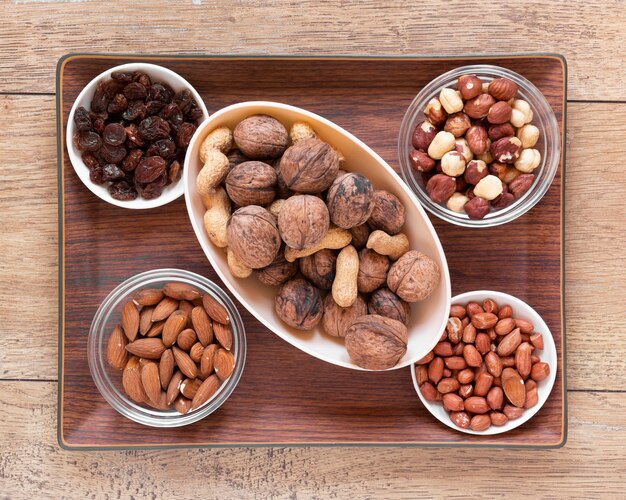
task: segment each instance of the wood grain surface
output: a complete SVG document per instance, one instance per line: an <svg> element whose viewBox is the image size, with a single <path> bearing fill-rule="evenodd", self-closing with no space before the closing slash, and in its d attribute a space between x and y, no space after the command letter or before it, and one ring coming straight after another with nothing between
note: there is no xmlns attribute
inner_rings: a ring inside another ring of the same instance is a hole
<svg viewBox="0 0 626 500"><path fill-rule="evenodd" d="M189 1L172 3L146 1L118 4L113 12L108 1L75 2L8 0L0 3L0 94L3 119L0 148L3 153L0 210L3 215L0 243L0 435L0 498L130 498L181 497L234 498L429 498L433 496L615 498L623 496L626 438L623 375L626 371L626 252L626 187L621 149L626 135L626 66L621 42L626 13L621 0L532 2L446 2L380 2L239 2ZM57 313L56 144L54 93L56 59L67 52L80 50L153 53L272 54L451 54L549 50L566 54L569 66L569 86L566 191L566 304L569 406L569 436L566 448L541 452L532 451L369 448L294 448L103 452L66 452L56 444Z"/></svg>

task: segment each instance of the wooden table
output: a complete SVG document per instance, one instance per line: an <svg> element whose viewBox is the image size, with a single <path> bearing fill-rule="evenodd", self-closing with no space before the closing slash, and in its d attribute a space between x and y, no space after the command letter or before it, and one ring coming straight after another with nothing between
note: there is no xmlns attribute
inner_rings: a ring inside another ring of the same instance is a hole
<svg viewBox="0 0 626 500"><path fill-rule="evenodd" d="M105 1L15 0L0 3L0 107L2 111L0 209L3 218L0 245L0 440L0 498L83 497L230 497L396 497L482 495L612 497L623 495L626 460L626 223L626 181L622 148L626 147L626 60L623 47L626 12L623 2L612 0L596 2L461 2L384 2L281 2L220 2L196 0L184 2L151 1L115 6ZM442 54L550 51L564 53L569 64L566 200L566 308L568 363L569 437L565 448L540 452L531 450L366 448L229 449L113 452L68 452L59 448L56 438L57 344L57 192L54 67L58 58L66 52L87 50L109 52L247 54Z"/></svg>

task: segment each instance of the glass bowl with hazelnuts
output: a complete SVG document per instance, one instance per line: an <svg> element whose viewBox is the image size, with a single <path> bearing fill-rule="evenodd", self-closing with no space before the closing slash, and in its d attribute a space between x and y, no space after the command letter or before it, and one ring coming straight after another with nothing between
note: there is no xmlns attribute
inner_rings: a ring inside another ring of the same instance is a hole
<svg viewBox="0 0 626 500"><path fill-rule="evenodd" d="M560 130L555 115L544 96L530 81L508 69L490 65L471 65L454 69L433 80L416 96L404 116L399 133L398 152L403 177L426 209L443 220L465 227L491 227L509 222L521 216L538 203L550 187L558 168L561 152Z"/></svg>

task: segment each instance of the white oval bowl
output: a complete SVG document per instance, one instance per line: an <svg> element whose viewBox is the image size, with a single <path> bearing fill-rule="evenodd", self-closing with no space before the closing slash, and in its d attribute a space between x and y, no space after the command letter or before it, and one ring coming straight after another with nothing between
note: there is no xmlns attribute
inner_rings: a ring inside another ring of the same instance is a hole
<svg viewBox="0 0 626 500"><path fill-rule="evenodd" d="M492 298L500 308L507 303L513 310L513 317L524 319L534 324L535 331L542 334L545 348L538 354L543 362L549 363L550 369L550 375L545 379L537 383L538 393L538 401L535 406L525 411L520 418L509 420L504 426L496 426L492 425L484 431L475 431L471 429L464 429L457 426L450 420L449 414L443 407L442 402L430 402L425 399L418 388L415 372L415 364L411 368L411 374L414 387L420 399L424 405L440 422L457 431L477 435L493 435L507 432L520 426L532 418L542 407L550 395L556 378L557 366L557 354L553 337L547 325L540 315L528 304L514 296L501 292L485 290L477 290L454 296L451 303L465 305L470 302L474 301L481 304L486 298Z"/></svg>
<svg viewBox="0 0 626 500"><path fill-rule="evenodd" d="M253 276L246 279L232 277L227 264L225 252L211 243L203 226L204 207L200 196L197 192L195 180L202 166L199 157L200 145L209 132L220 126L226 126L232 129L245 118L254 114L268 114L279 120L289 129L294 122L305 121L311 125L322 139L341 151L346 160L345 171L359 171L371 180L376 189L386 189L396 195L405 206L407 222L404 229L410 241L412 249L420 250L434 260L441 269L441 282L432 295L422 302L412 305L408 347L406 354L393 369L405 367L418 360L430 351L437 342L448 318L451 292L449 272L445 256L436 232L414 194L384 160L356 137L330 121L303 109L279 103L259 101L235 104L219 110L200 126L192 139L186 156L183 174L187 209L195 233L208 259L224 283L238 300L263 324L281 338L305 352L327 362L352 369L363 370L351 361L342 340L324 334L319 324L313 331L303 331L292 328L281 321L274 310L274 298L279 288L264 285Z"/></svg>
<svg viewBox="0 0 626 500"><path fill-rule="evenodd" d="M190 90L196 102L203 113L203 121L207 119L209 115L206 107L200 95L185 79L176 73L164 67L146 63L130 63L111 68L97 76L86 85L75 101L69 113L66 131L66 146L71 163L76 173L86 187L98 197L107 202L120 207L132 209L147 209L162 206L180 197L184 191L182 179L175 184L165 187L161 195L155 199L147 200L139 196L133 200L125 201L117 200L110 195L106 185L97 185L90 180L88 167L82 162L81 153L74 147L73 140L75 129L74 117L75 111L79 106L84 106L88 111L97 84L103 80L110 80L112 72L121 71L143 71L154 81L167 83L176 92L186 89Z"/></svg>

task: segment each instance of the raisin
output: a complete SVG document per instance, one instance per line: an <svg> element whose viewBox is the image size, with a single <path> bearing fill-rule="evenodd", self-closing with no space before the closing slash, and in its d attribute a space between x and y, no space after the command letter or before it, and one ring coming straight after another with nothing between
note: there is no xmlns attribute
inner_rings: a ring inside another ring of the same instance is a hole
<svg viewBox="0 0 626 500"><path fill-rule="evenodd" d="M81 146L79 140L81 132L77 132L79 131L75 132L72 139L73 145L74 148L80 151L82 151L83 148Z"/></svg>
<svg viewBox="0 0 626 500"><path fill-rule="evenodd" d="M104 142L112 146L120 146L125 142L126 138L126 131L123 125L119 123L110 123L104 128L103 137Z"/></svg>
<svg viewBox="0 0 626 500"><path fill-rule="evenodd" d="M125 173L117 165L113 164L107 164L102 168L103 172L103 179L106 181L110 181L119 180L125 178Z"/></svg>
<svg viewBox="0 0 626 500"><path fill-rule="evenodd" d="M169 167L168 173L168 177L169 183L175 183L179 181L181 177L182 171L181 165L178 161L174 161Z"/></svg>
<svg viewBox="0 0 626 500"><path fill-rule="evenodd" d="M102 146L102 141L100 137L96 132L89 131L79 133L78 141L79 149L87 151L95 151L99 150Z"/></svg>
<svg viewBox="0 0 626 500"><path fill-rule="evenodd" d="M135 170L141 159L144 153L139 149L132 149L127 155L122 162L121 167L123 171L129 172Z"/></svg>
<svg viewBox="0 0 626 500"><path fill-rule="evenodd" d="M142 138L149 141L154 141L160 139L168 138L170 133L170 124L158 116L153 116L142 120L139 126L139 133Z"/></svg>
<svg viewBox="0 0 626 500"><path fill-rule="evenodd" d="M151 100L159 101L164 103L168 103L172 101L173 94L171 90L164 84L159 83L155 83L150 86L149 91L149 96Z"/></svg>
<svg viewBox="0 0 626 500"><path fill-rule="evenodd" d="M103 167L98 164L99 165L97 165L90 169L90 173L89 175L91 182L96 183L94 184L100 185L104 184L105 180L104 179Z"/></svg>
<svg viewBox="0 0 626 500"><path fill-rule="evenodd" d="M184 89L176 94L173 99L173 102L176 103L183 112L183 113L187 113L191 107L194 101L192 93L188 89Z"/></svg>
<svg viewBox="0 0 626 500"><path fill-rule="evenodd" d="M128 105L128 100L122 93L117 93L110 102L107 109L109 113L114 114L121 114L127 109Z"/></svg>
<svg viewBox="0 0 626 500"><path fill-rule="evenodd" d="M105 86L105 91L110 101L118 94L122 93L125 84L122 82L114 80L109 80Z"/></svg>
<svg viewBox="0 0 626 500"><path fill-rule="evenodd" d="M198 106L194 106L190 108L190 110L186 113L185 118L186 120L193 123L198 123L199 120L203 118L203 112Z"/></svg>
<svg viewBox="0 0 626 500"><path fill-rule="evenodd" d="M137 182L144 184L152 182L165 173L166 165L166 161L162 158L158 156L150 156L141 160L135 170L135 178Z"/></svg>
<svg viewBox="0 0 626 500"><path fill-rule="evenodd" d="M118 200L123 201L133 200L137 198L137 190L126 181L124 180L122 181L115 182L109 186L109 192L113 198Z"/></svg>
<svg viewBox="0 0 626 500"><path fill-rule="evenodd" d="M109 98L106 93L106 86L104 82L99 82L96 87L91 103L90 107L92 111L97 113L106 111L108 104Z"/></svg>
<svg viewBox="0 0 626 500"><path fill-rule="evenodd" d="M169 103L171 104L166 105L160 113L159 116L169 122L175 130L183 123L183 114L178 105L174 103Z"/></svg>
<svg viewBox="0 0 626 500"><path fill-rule="evenodd" d="M176 138L176 143L178 147L186 149L188 147L192 137L196 130L196 126L191 123L186 122L181 124L177 131Z"/></svg>
<svg viewBox="0 0 626 500"><path fill-rule="evenodd" d="M139 135L139 130L136 124L131 124L125 128L127 138L129 142L133 143L137 146L143 147L145 144L144 142Z"/></svg>
<svg viewBox="0 0 626 500"><path fill-rule="evenodd" d="M144 101L130 101L127 108L122 115L123 118L130 121L141 120L145 118L146 114L146 107Z"/></svg>
<svg viewBox="0 0 626 500"><path fill-rule="evenodd" d="M168 159L176 155L176 146L172 140L168 139L163 139L153 143L148 149L145 156L160 156L165 159Z"/></svg>
<svg viewBox="0 0 626 500"><path fill-rule="evenodd" d="M120 71L116 71L111 74L111 78L115 80L118 80L125 83L129 83L133 81L133 74L130 72Z"/></svg>
<svg viewBox="0 0 626 500"><path fill-rule="evenodd" d="M76 109L74 116L74 120L76 127L78 131L86 131L91 130L92 126L92 121L88 111L82 106Z"/></svg>
<svg viewBox="0 0 626 500"><path fill-rule="evenodd" d="M138 82L134 82L127 84L124 88L123 92L125 96L128 100L144 100L147 96L147 90L145 86Z"/></svg>
<svg viewBox="0 0 626 500"><path fill-rule="evenodd" d="M154 100L146 103L146 116L152 116L156 115L162 110L165 105L165 103L158 101L154 101Z"/></svg>
<svg viewBox="0 0 626 500"><path fill-rule="evenodd" d="M151 84L151 80L149 76L145 73L140 71L134 71L132 75L134 81L142 84L144 87L149 88Z"/></svg>
<svg viewBox="0 0 626 500"><path fill-rule="evenodd" d="M99 166L100 166L98 161L96 157L90 152L84 152L81 157L83 162L87 167L90 170Z"/></svg>
<svg viewBox="0 0 626 500"><path fill-rule="evenodd" d="M139 192L142 197L146 199L152 199L156 198L160 196L164 188L168 184L168 180L166 172L154 181L146 185L139 189Z"/></svg>
<svg viewBox="0 0 626 500"><path fill-rule="evenodd" d="M101 135L104 130L105 126L105 120L101 118L96 118L93 122L93 127L94 131Z"/></svg>
<svg viewBox="0 0 626 500"><path fill-rule="evenodd" d="M102 147L100 151L103 159L108 163L119 164L126 156L126 149L122 146L112 146L105 143Z"/></svg>

